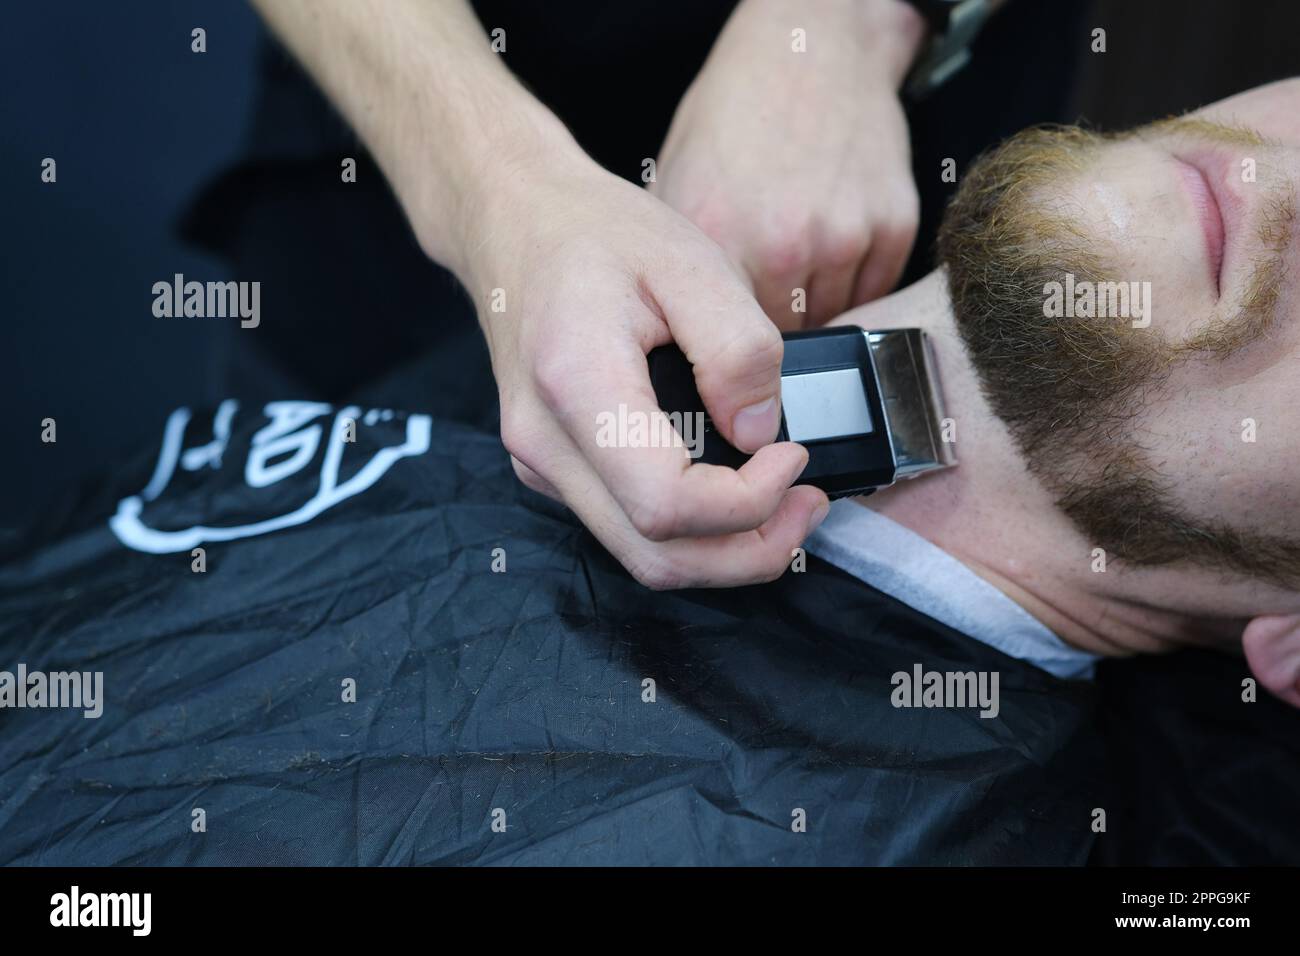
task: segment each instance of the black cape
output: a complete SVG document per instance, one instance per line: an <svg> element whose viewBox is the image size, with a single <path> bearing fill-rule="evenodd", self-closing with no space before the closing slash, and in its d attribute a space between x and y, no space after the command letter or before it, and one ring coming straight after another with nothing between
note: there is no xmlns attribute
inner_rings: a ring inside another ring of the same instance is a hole
<svg viewBox="0 0 1300 956"><path fill-rule="evenodd" d="M1082 864L1095 844L1092 809L1110 805L1092 684L1062 681L955 632L816 559L773 584L727 591L650 592L633 581L565 511L520 487L496 438L463 425L428 418L428 450L395 460L371 486L302 523L230 541L202 541L204 572L184 540L154 554L126 547L105 520L159 476L157 449L122 470L53 527L18 545L0 573L0 668L103 671L103 715L92 720L71 709L0 709L0 864L687 864ZM238 407L216 456L212 413L192 415L167 480L139 510L140 526L159 531L246 526L292 512L321 491L335 421L352 417L357 441L344 444L333 480L343 483L410 436L415 416L328 408L289 431L288 443L249 468L253 439L274 419L260 407ZM1000 713L990 720L973 709L895 708L890 676L920 664L927 670L999 672ZM293 467L299 437L321 425L313 455Z"/></svg>

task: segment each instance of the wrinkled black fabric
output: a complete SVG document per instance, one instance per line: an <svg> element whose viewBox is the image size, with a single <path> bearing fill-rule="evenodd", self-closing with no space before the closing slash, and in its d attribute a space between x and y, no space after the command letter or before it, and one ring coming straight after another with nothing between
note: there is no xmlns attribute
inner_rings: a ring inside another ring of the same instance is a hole
<svg viewBox="0 0 1300 956"><path fill-rule="evenodd" d="M517 486L499 440L437 419L429 452L397 462L375 486L299 527L207 546L207 573L192 573L189 552L153 556L125 549L103 523L117 498L141 489L154 454L121 471L50 540L30 542L0 570L0 667L104 670L106 710L98 720L73 711L0 710L0 864L204 864L1082 863L1095 842L1088 815L1108 787L1090 684L1061 681L960 635L816 560L772 585L735 590L652 593L637 585L567 514ZM152 516L159 522L237 524L260 507L236 465L252 424L236 432L222 469L188 475ZM905 710L890 706L890 675L920 662L928 669L1000 671L1001 713L985 720L973 710ZM308 495L309 467L270 489L279 505ZM392 439L381 427L360 432L358 454ZM207 833L190 832L194 808L207 812ZM357 682L357 702L340 700L345 677ZM506 549L506 572L490 570L494 548ZM495 808L506 811L506 833L490 829ZM656 681L657 701L642 702L644 679ZM798 809L807 815L807 832L791 829Z"/></svg>
<svg viewBox="0 0 1300 956"><path fill-rule="evenodd" d="M1300 830L1294 812L1300 789L1300 713L1260 689L1254 703L1243 702L1243 682L1251 677L1243 659L1197 650L1168 657L1106 662L1098 671L1098 711L1115 777L1121 783L1110 806L1108 834L1095 847L1091 863L1158 866L1293 865L1300 863Z"/></svg>

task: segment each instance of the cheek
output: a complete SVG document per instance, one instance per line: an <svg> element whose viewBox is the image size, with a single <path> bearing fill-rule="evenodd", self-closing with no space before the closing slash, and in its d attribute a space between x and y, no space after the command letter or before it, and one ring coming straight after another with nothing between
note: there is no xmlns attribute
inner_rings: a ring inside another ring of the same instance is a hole
<svg viewBox="0 0 1300 956"><path fill-rule="evenodd" d="M1300 535L1300 423L1276 393L1270 393L1254 383L1253 387L1184 393L1178 401L1161 406L1151 437L1152 460L1190 514L1203 521L1216 521L1252 531ZM1289 397L1300 402L1300 394Z"/></svg>
<svg viewBox="0 0 1300 956"><path fill-rule="evenodd" d="M1251 398L1238 403L1236 421L1241 439L1241 457L1252 480L1245 490L1256 502L1264 520L1285 526L1275 529L1300 534L1300 362L1293 352L1286 361L1279 362L1249 384Z"/></svg>

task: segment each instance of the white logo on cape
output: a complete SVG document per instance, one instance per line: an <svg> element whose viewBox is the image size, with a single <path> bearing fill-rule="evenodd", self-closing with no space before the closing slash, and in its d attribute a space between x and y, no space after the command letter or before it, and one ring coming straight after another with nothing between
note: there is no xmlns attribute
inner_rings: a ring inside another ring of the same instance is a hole
<svg viewBox="0 0 1300 956"><path fill-rule="evenodd" d="M405 440L399 445L381 448L349 479L338 481L345 447L354 443L343 440L350 424L354 432L359 422L369 426L395 418L391 410L371 409L363 413L357 405L341 408L333 417L319 474L319 485L310 499L289 513L238 526L195 526L178 530L161 530L147 526L142 516L145 506L163 493L179 468L193 472L205 467L220 468L239 403L230 399L221 403L213 417L212 440L198 447L181 449L191 415L188 407L176 409L168 418L158 461L147 487L139 494L122 499L108 525L126 547L157 554L189 550L205 542L224 541L259 535L304 523L342 501L371 487L401 458L422 454L430 448L431 417L414 413L406 417ZM244 470L244 482L252 489L266 488L300 471L316 457L325 429L315 419L331 414L333 406L317 402L279 401L267 403L263 412L271 421L253 435Z"/></svg>

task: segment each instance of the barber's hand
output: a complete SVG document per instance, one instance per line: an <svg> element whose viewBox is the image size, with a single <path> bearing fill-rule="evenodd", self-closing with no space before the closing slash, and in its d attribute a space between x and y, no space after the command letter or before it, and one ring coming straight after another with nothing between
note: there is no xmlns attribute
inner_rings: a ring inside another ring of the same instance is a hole
<svg viewBox="0 0 1300 956"><path fill-rule="evenodd" d="M708 60L680 104L658 159L653 192L715 239L750 276L761 307L783 329L818 325L848 308L885 294L897 284L918 230L919 201L911 172L908 132L897 90L925 33L921 16L900 0L743 0L718 38ZM793 51L795 29L805 30L806 52ZM795 289L805 290L805 312L795 311Z"/></svg>
<svg viewBox="0 0 1300 956"><path fill-rule="evenodd" d="M825 514L826 495L812 486L790 487L806 464L807 452L795 443L777 443L780 367L784 343L725 254L697 229L654 197L588 163L561 171L549 164L521 165L516 176L476 210L478 240L461 274L479 309L500 391L503 440L523 483L563 501L637 579L652 588L738 585L774 579L790 565L793 551ZM602 447L597 437L601 413L660 415L645 361L650 349L674 341L695 365L697 385L716 425L735 446L758 453L740 470L690 462L682 447Z"/></svg>

